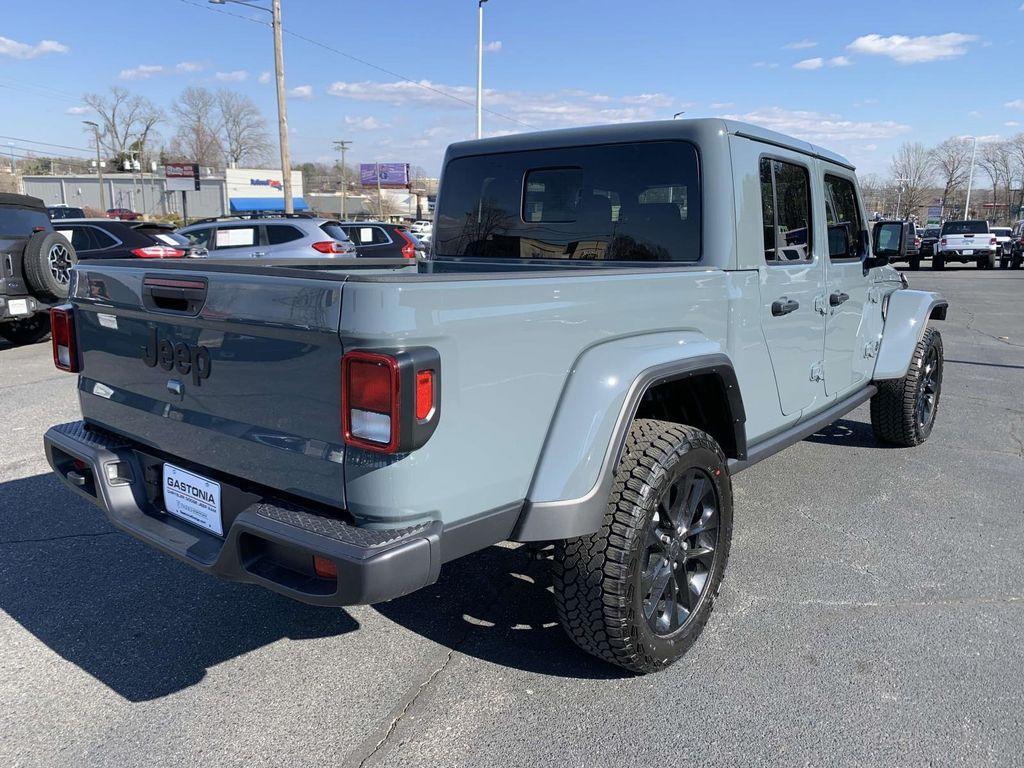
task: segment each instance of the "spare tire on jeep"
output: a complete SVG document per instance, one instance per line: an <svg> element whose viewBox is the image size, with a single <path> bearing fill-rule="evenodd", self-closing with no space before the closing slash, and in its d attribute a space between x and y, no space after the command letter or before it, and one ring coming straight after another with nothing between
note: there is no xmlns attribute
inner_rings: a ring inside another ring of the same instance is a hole
<svg viewBox="0 0 1024 768"><path fill-rule="evenodd" d="M58 301L68 296L71 269L77 262L77 256L70 242L61 233L41 231L33 233L24 246L23 255L23 270L27 283L37 298L47 301Z"/></svg>

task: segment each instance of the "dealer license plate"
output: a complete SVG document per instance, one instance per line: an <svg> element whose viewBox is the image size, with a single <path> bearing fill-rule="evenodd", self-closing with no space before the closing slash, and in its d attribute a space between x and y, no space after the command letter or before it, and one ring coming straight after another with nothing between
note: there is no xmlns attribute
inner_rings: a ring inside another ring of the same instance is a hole
<svg viewBox="0 0 1024 768"><path fill-rule="evenodd" d="M974 252L973 249L965 249L962 251L963 255L968 256L973 255Z"/></svg>
<svg viewBox="0 0 1024 768"><path fill-rule="evenodd" d="M220 484L165 462L163 466L163 494L165 510L169 513L218 536L223 536L223 528L221 510L221 488Z"/></svg>

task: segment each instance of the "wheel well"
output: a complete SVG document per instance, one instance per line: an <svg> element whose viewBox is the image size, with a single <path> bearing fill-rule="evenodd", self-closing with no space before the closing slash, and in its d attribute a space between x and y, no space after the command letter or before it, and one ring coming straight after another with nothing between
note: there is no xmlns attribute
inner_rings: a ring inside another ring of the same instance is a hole
<svg viewBox="0 0 1024 768"><path fill-rule="evenodd" d="M932 308L929 319L946 320L948 305L946 304L939 304Z"/></svg>
<svg viewBox="0 0 1024 768"><path fill-rule="evenodd" d="M741 459L746 455L745 435L742 405L736 410L730 402L729 386L719 374L707 372L659 383L649 388L639 402L635 417L657 419L696 427L710 434L719 444L727 457Z"/></svg>

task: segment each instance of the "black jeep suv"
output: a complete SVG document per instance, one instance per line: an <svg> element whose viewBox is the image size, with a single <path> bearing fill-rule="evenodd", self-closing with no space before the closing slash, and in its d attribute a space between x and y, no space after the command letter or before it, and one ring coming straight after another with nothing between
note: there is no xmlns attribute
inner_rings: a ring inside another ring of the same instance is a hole
<svg viewBox="0 0 1024 768"><path fill-rule="evenodd" d="M65 237L54 231L43 200L25 195L0 193L0 336L13 344L26 344L41 341L50 333L48 308L67 298L71 271L77 260L73 247Z"/></svg>

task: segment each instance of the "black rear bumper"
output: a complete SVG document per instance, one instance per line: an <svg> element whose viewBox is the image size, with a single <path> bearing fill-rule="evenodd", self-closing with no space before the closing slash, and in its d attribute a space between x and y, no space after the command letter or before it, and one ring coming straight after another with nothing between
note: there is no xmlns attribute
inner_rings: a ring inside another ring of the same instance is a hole
<svg viewBox="0 0 1024 768"><path fill-rule="evenodd" d="M204 572L234 581L256 584L307 603L331 606L377 603L407 594L436 581L441 566L441 524L435 521L400 529L377 530L354 526L334 516L287 502L259 498L236 514L223 539L165 513L145 487L143 455L132 446L114 435L90 428L80 421L51 427L43 437L47 459L58 476L74 491L100 507L114 526ZM312 566L314 554L328 559L336 566L337 578L321 578Z"/></svg>

